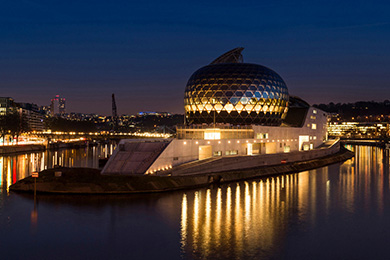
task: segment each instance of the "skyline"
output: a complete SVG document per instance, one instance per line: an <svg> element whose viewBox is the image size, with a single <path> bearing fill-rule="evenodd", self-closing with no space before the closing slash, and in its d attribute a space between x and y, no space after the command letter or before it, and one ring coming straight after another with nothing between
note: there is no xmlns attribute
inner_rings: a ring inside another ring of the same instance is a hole
<svg viewBox="0 0 390 260"><path fill-rule="evenodd" d="M187 3L178 1L138 3L134 4L123 1L109 4L102 1L55 3L48 1L17 1L1 4L0 17L0 30L3 36L0 40L0 79L1 96L10 96L17 102L27 102L48 105L51 98L58 94L67 99L67 112L97 113L111 115L111 94L115 93L119 114L133 114L145 110L167 111L184 114L183 102L185 86L192 73L206 65L226 51L240 46L244 47L244 62L260 64L270 68L278 73L286 83L291 95L299 96L311 104L365 101L382 101L389 98L385 95L390 82L387 74L390 68L390 25L387 14L390 9L390 4L379 1L368 3L361 1L324 1L313 3L309 1L269 3L265 4L254 1L248 1L244 3L215 1L211 3L202 1Z"/></svg>

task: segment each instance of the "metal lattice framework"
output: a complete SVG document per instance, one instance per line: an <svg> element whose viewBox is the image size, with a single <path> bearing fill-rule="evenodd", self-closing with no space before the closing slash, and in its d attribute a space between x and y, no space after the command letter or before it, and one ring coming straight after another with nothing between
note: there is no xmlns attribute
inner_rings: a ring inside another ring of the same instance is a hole
<svg viewBox="0 0 390 260"><path fill-rule="evenodd" d="M187 122L191 124L198 124L227 123L235 125L255 124L268 125L280 125L287 112L289 96L287 87L284 81L277 73L270 69L261 65L242 63L216 63L203 67L194 73L188 81L185 92L185 107Z"/></svg>
<svg viewBox="0 0 390 260"><path fill-rule="evenodd" d="M243 61L243 55L240 53L245 49L241 47L239 47L227 52L220 56L211 63L210 63L211 65L215 64L226 63L242 63Z"/></svg>

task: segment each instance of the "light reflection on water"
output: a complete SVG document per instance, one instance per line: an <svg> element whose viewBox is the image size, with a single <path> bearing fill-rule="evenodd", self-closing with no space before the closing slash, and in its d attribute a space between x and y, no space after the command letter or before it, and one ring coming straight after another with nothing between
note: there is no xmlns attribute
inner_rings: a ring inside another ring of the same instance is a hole
<svg viewBox="0 0 390 260"><path fill-rule="evenodd" d="M181 233L182 254L189 258L205 259L219 257L230 257L238 259L243 259L248 256L255 257L262 257L261 250L269 251L278 244L286 231L283 224L288 220L289 210L296 202L304 204L306 197L301 198L298 189L298 183L302 179L307 181L308 172L304 173L282 176L262 180L234 183L217 188L183 193L182 198ZM299 185L307 185L307 183L299 183ZM302 204L298 208L306 208Z"/></svg>
<svg viewBox="0 0 390 260"><path fill-rule="evenodd" d="M388 165L389 153L381 149L373 147L355 147L357 157L341 164L293 174L224 185L220 187L183 193L182 198L181 233L182 256L186 258L205 259L225 258L238 259L254 259L274 257L286 257L286 252L282 249L291 227L289 223L294 222L299 227L309 229L317 226L324 221L337 215L344 221L361 212L378 217L382 216L385 205L384 201L385 191L389 191Z"/></svg>
<svg viewBox="0 0 390 260"><path fill-rule="evenodd" d="M9 186L19 180L31 175L32 171L41 171L45 169L52 168L56 165L67 167L85 167L98 168L98 160L101 158L105 158L112 154L112 153L116 147L116 142L112 142L107 144L100 144L96 146L88 146L83 148L54 150L49 150L42 152L38 152L0 156L0 190L5 190L8 192Z"/></svg>
<svg viewBox="0 0 390 260"><path fill-rule="evenodd" d="M38 195L35 209L32 196L11 193L0 207L0 234L8 234L3 239L0 235L0 244L13 248L12 239L32 251L30 259L49 258L54 255L60 255L68 259L103 258L120 259L155 259L159 258L180 259L320 259L359 259L366 258L385 259L390 257L386 249L390 236L389 153L378 148L354 146L356 157L343 163L304 172L227 184L219 186L179 192L120 196L64 196ZM4 256L21 257L20 252L8 250ZM38 245L46 244L50 239L52 247L39 249ZM56 235L50 236L53 231Z"/></svg>

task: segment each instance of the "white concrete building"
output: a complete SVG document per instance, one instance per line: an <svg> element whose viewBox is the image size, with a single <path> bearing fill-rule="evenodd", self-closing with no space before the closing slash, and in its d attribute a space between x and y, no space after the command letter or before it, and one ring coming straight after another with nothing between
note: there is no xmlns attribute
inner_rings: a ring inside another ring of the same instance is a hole
<svg viewBox="0 0 390 260"><path fill-rule="evenodd" d="M114 153L103 170L102 174L162 174L166 172L173 173L198 166L208 160L218 160L218 165L225 170L230 170L223 162L233 161L227 158L237 157L243 161L249 161L245 156L255 158L242 167L254 167L266 163L260 156L272 154L280 154L282 158L291 158L281 155L286 154L313 150L321 148L327 139L327 115L322 111L312 107L304 101L297 97L290 96L286 85L281 77L275 72L261 65L242 63L241 48L237 48L223 55L207 66L201 68L192 75L187 84L185 95L185 108L187 125L177 127L177 135L175 139L165 140L158 139L130 140L122 140L118 149ZM295 160L300 159L299 154L294 156ZM319 155L327 152L315 152Z"/></svg>

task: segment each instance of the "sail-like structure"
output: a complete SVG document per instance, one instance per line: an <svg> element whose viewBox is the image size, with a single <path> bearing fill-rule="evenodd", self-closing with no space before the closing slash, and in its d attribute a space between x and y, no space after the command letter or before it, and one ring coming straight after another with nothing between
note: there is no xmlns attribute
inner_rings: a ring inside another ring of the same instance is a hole
<svg viewBox="0 0 390 260"><path fill-rule="evenodd" d="M224 63L242 63L243 61L243 57L241 53L244 49L243 47L238 47L234 49L227 52L220 56L211 63L210 64L210 65Z"/></svg>

